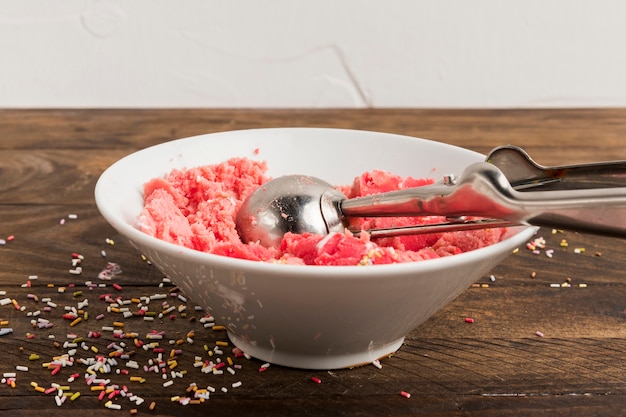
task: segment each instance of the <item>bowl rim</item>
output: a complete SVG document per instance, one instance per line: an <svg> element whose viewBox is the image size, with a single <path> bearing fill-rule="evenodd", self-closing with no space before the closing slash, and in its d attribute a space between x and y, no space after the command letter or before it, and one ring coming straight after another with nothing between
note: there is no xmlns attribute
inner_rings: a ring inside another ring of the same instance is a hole
<svg viewBox="0 0 626 417"><path fill-rule="evenodd" d="M128 163L139 155L149 153L160 147L171 146L176 142L191 141L210 136L243 133L253 131L279 131L294 130L347 131L368 134L381 134L406 139L414 139L462 149L468 152L483 156L477 152L442 142L399 134L366 130L333 128L281 127L277 128L258 128L220 131L165 141L133 152L119 159L104 170L97 180L94 192L95 202L100 213L114 229L134 245L149 247L156 251L178 256L203 264L210 264L220 268L249 272L260 272L280 276L284 275L335 279L338 275L366 277L379 277L383 275L404 275L435 271L471 262L474 257L487 257L502 254L498 249L502 246L508 246L512 252L513 248L523 244L539 229L534 226L524 225L508 228L516 231L497 243L467 252L449 256L412 262L366 266L350 265L313 265L285 264L229 257L200 251L165 241L147 234L120 218L111 205L107 204L105 195L107 183L118 168Z"/></svg>

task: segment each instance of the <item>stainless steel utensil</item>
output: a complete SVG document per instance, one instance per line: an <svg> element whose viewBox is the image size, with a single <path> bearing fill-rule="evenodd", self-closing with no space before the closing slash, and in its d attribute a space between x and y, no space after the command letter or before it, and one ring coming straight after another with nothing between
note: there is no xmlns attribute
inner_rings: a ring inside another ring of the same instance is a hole
<svg viewBox="0 0 626 417"><path fill-rule="evenodd" d="M494 149L484 162L475 163L466 168L458 179L449 176L437 184L349 199L328 183L313 177L294 175L277 178L263 185L244 202L236 219L238 232L244 242L258 241L266 247L277 247L285 233L318 233L343 232L345 227L350 227L350 219L360 217L441 216L448 218L443 224L383 229L367 230L373 237L377 237L516 225L538 225L615 236L626 237L626 161L619 161L555 167L543 167L537 164L520 148L508 146ZM476 221L466 217L480 217Z"/></svg>

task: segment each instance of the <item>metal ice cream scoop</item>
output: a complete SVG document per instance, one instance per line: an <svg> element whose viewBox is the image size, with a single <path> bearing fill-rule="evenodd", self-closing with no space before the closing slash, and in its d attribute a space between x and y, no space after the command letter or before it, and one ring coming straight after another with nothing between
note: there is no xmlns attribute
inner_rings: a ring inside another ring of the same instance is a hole
<svg viewBox="0 0 626 417"><path fill-rule="evenodd" d="M267 247L278 247L286 232L327 234L334 231L341 232L350 227L351 219L362 217L442 216L449 220L438 224L368 230L372 237L380 237L517 225L546 226L612 236L626 237L626 161L605 162L557 167L544 167L535 163L522 149L511 146L495 148L483 162L475 163L467 167L458 179L447 175L441 183L349 199L330 184L317 178L300 175L282 176L268 182L251 194L241 207L236 218L237 230L244 242L258 242ZM350 230L359 234L358 228Z"/></svg>

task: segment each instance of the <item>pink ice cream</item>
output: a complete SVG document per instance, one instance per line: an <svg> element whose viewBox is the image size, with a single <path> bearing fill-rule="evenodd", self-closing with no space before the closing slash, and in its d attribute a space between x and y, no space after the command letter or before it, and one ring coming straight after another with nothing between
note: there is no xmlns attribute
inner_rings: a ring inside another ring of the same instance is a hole
<svg viewBox="0 0 626 417"><path fill-rule="evenodd" d="M349 232L326 235L302 234L286 234L279 249L268 249L256 243L243 244L236 230L235 221L237 211L247 196L268 180L266 163L245 158L233 158L222 163L187 169L174 170L163 178L156 178L145 184L144 191L145 200L144 209L139 218L138 227L146 233L163 240L197 250L225 256L264 262L315 265L369 265L410 262L452 255L472 250L501 241L505 229L499 228L375 239L371 240L365 232L356 237ZM375 170L361 175L354 180L352 185L337 186L348 198L431 184L433 180L402 177L385 171ZM401 226L442 222L442 217L373 218L361 219L362 229Z"/></svg>

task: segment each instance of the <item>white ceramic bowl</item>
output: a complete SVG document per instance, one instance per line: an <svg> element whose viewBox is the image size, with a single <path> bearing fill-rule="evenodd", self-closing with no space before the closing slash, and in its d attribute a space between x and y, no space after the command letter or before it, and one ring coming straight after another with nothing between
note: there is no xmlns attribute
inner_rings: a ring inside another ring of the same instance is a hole
<svg viewBox="0 0 626 417"><path fill-rule="evenodd" d="M385 169L397 174L438 179L448 173L460 174L467 165L483 160L484 156L468 150L433 141L383 133L350 130L307 128L280 128L223 132L171 141L136 152L115 163L102 174L95 189L96 203L104 218L177 285L194 301L212 314L217 322L226 326L232 342L245 352L264 361L297 368L328 369L358 366L393 353L401 346L406 335L453 299L531 237L535 230L531 227L518 227L502 242L477 250L449 257L412 263L365 267L280 265L235 259L203 253L168 243L142 233L135 226L143 205L142 186L150 179L164 175L173 169L218 163L236 155L267 160L271 176L296 173L317 176L335 184L350 184L355 176L373 169Z"/></svg>

